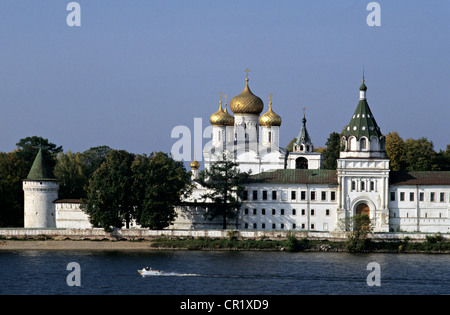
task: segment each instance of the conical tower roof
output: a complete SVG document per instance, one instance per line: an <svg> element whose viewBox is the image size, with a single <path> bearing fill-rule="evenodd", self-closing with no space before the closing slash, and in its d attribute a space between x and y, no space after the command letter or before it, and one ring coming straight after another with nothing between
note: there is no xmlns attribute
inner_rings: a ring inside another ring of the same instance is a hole
<svg viewBox="0 0 450 315"><path fill-rule="evenodd" d="M42 151L41 147L38 152L26 179L29 180L56 180L56 178L50 165L49 164Z"/></svg>
<svg viewBox="0 0 450 315"><path fill-rule="evenodd" d="M296 144L300 145L301 144L311 144L311 140L308 132L306 126L306 121L305 114L303 114L302 123L302 127L299 134L298 135L296 140Z"/></svg>
<svg viewBox="0 0 450 315"><path fill-rule="evenodd" d="M356 109L344 133L346 137L355 136L358 140L362 137L367 137L369 140L372 136L381 137L382 135L379 126L378 126L374 117L367 102L365 93L367 89L363 78L363 82L360 88L360 99Z"/></svg>

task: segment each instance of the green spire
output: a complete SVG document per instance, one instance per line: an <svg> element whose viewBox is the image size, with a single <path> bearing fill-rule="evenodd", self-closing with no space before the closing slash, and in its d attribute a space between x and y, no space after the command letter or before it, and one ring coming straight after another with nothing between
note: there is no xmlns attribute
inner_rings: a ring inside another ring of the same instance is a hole
<svg viewBox="0 0 450 315"><path fill-rule="evenodd" d="M306 123L305 112L303 115L302 123L302 127L297 137L296 144L299 145L304 144L311 145L311 140L308 132L306 128Z"/></svg>
<svg viewBox="0 0 450 315"><path fill-rule="evenodd" d="M343 134L348 137L350 136L354 136L358 139L364 136L370 140L372 136L378 137L382 136L379 126L377 124L368 104L365 95L366 88L364 81L359 91L364 91L363 95L360 99L356 109L349 124Z"/></svg>
<svg viewBox="0 0 450 315"><path fill-rule="evenodd" d="M40 148L33 163L29 173L27 177L27 180L56 180L56 178L51 168L42 151L42 148Z"/></svg>

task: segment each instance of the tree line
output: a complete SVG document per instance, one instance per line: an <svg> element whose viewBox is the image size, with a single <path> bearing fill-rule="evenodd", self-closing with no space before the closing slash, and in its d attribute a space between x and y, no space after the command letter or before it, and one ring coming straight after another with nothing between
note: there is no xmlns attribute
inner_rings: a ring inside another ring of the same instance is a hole
<svg viewBox="0 0 450 315"><path fill-rule="evenodd" d="M22 181L26 178L38 151L40 147L60 184L59 199L81 199L81 207L90 217L91 223L96 227L102 227L106 230L128 226L132 221L144 227L155 229L160 229L169 225L175 219L175 205L179 204L183 195L189 193L191 188L190 173L185 168L183 162L173 160L170 155L162 152L154 152L149 155L130 153L124 150L116 150L106 146L93 147L83 152L63 152L63 148L41 137L34 136L21 139L16 145L17 149L8 153L0 152L0 227L23 227L24 205L24 193L22 187Z"/></svg>
<svg viewBox="0 0 450 315"><path fill-rule="evenodd" d="M446 146L446 150L440 150L435 152L433 142L424 137L417 139L410 138L403 140L397 132L390 132L385 137L385 147L387 158L390 159L390 169L393 171L450 171L450 144ZM326 147L318 148L318 151L322 153L323 159L323 169L336 169L336 162L339 157L341 149L341 134L334 132L327 138Z"/></svg>

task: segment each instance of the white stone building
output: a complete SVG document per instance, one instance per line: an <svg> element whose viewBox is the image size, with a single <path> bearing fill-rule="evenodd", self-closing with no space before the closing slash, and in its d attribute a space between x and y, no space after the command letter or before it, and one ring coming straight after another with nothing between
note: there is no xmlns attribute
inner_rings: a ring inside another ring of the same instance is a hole
<svg viewBox="0 0 450 315"><path fill-rule="evenodd" d="M367 214L374 222L375 232L399 232L450 233L450 172L391 172L384 148L385 139L369 107L366 96L367 88L363 80L359 93L359 102L341 139L341 150L336 170L322 170L322 155L315 152L306 127L306 119L303 115L301 129L292 146L292 151L279 147L279 137L282 118L272 110L272 98L270 94L268 110L263 114L264 106L262 100L251 92L247 75L244 91L231 100L230 105L233 116L227 111L227 100L223 107L220 99L219 108L209 119L213 127L212 145L204 149L204 167L208 168L225 153L229 158L238 163L241 170L253 172L245 187L244 198L236 220L228 223L228 227L243 230L279 230L335 232L341 229L340 222L359 213ZM81 211L79 200L58 200L58 182L45 165L40 151L28 177L23 184L25 195L25 227L42 228L91 228L87 215ZM196 182L201 164L194 159L190 165L192 170L192 179L197 186L192 195L177 207L178 217L168 229L222 229L221 217L211 221L204 218L211 202L201 197L207 191Z"/></svg>
<svg viewBox="0 0 450 315"><path fill-rule="evenodd" d="M363 79L359 94L359 101L341 140L342 150L335 170L321 170L322 159L319 153L314 152L310 137L306 129L306 117L302 118L302 128L294 142L292 151L276 147L279 143L279 129L281 125L281 118L273 112L271 98L268 112L258 118L263 109L262 101L249 90L247 77L245 90L231 101L234 118L220 106L218 111L212 115L210 121L215 131L222 130L213 134L213 148L204 152L206 169L225 150L232 159L240 163L240 170L252 170L251 180L245 187L244 198L237 221L233 223L233 227L248 230L286 230L335 232L342 228L341 223L356 214L366 214L373 220L375 232L403 232L450 233L450 172L390 172L389 163L385 151L385 139L369 107L366 96L367 88ZM177 209L181 215L185 209L195 209L195 215L185 227L196 228L199 221L203 227L202 207L207 208L207 202L202 205L199 197L202 188L198 187L196 196L187 200L186 207ZM239 139L244 139L247 146L240 152ZM194 174L198 173L199 165L195 164ZM221 225L212 221L210 227ZM226 138L219 136L224 133L228 134Z"/></svg>

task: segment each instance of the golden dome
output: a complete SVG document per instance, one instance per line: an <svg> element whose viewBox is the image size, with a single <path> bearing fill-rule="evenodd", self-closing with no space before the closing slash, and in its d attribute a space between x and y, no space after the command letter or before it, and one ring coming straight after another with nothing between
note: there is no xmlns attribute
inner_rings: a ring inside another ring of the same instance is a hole
<svg viewBox="0 0 450 315"><path fill-rule="evenodd" d="M200 163L199 162L195 160L195 157L194 159L190 164L191 169L196 170L198 170L200 166Z"/></svg>
<svg viewBox="0 0 450 315"><path fill-rule="evenodd" d="M233 126L234 124L234 117L229 114L226 110L226 106L225 108L225 112L222 108L222 101L220 101L220 105L218 111L211 115L210 117L210 121L211 125L218 126Z"/></svg>
<svg viewBox="0 0 450 315"><path fill-rule="evenodd" d="M234 114L254 114L259 115L262 111L264 107L263 101L257 96L252 93L248 85L248 78L246 78L246 85L243 91L238 95L233 98L230 103L230 108Z"/></svg>
<svg viewBox="0 0 450 315"><path fill-rule="evenodd" d="M270 100L269 105L269 110L260 117L259 122L260 126L270 127L273 126L280 126L282 121L281 117L274 112L273 113L272 107L272 103L271 101L272 93L269 97Z"/></svg>

